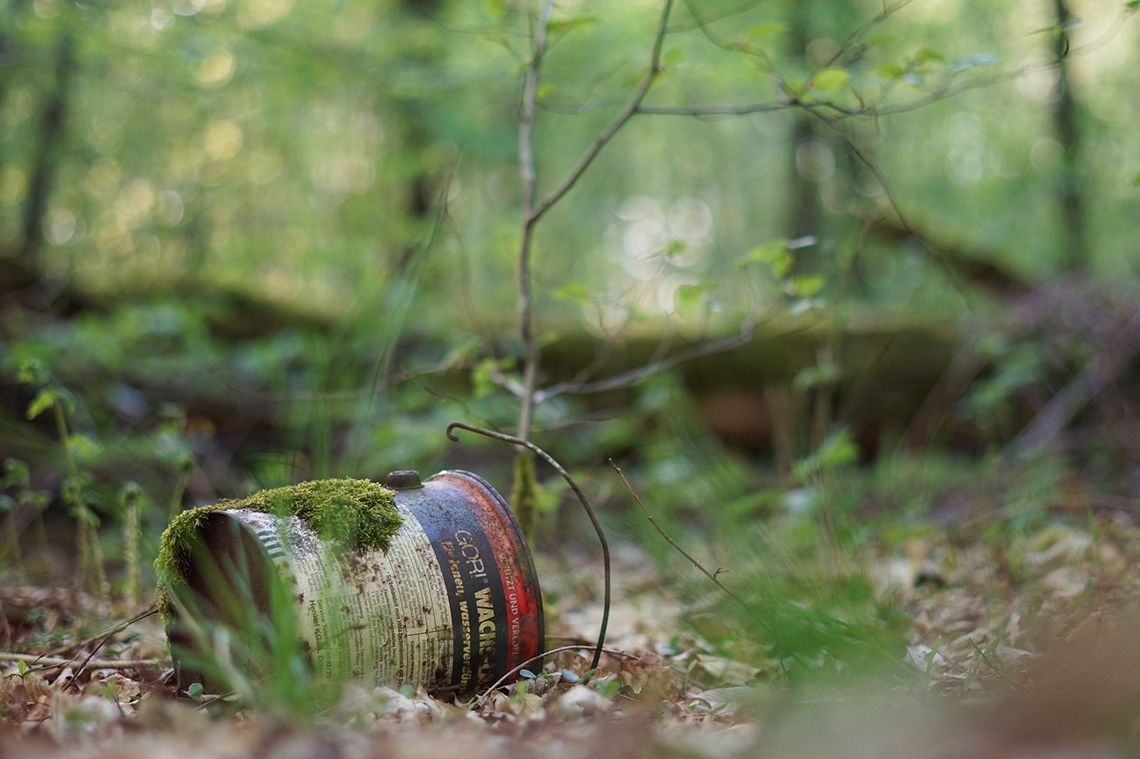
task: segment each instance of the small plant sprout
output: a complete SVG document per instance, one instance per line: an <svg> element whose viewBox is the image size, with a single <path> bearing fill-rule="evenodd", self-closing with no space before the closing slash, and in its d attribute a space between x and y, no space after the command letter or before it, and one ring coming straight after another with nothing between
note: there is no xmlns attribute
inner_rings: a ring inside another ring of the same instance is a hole
<svg viewBox="0 0 1140 759"><path fill-rule="evenodd" d="M140 569L140 547L142 536L140 503L142 492L138 484L132 481L127 483L120 491L119 497L122 519L124 560L127 574L124 590L124 602L129 611L136 609L139 603Z"/></svg>
<svg viewBox="0 0 1140 759"><path fill-rule="evenodd" d="M32 360L22 363L18 373L19 382L38 388L26 410L26 417L31 421L49 409L53 415L58 436L63 449L67 475L63 483L61 497L76 522L80 585L91 587L100 599L110 603L110 588L104 568L103 554L98 535L99 517L90 509L85 491L90 479L89 473L82 471L77 464L76 451L92 445L90 439L73 432L68 423L68 414L76 411L75 397L56 380L42 363Z"/></svg>

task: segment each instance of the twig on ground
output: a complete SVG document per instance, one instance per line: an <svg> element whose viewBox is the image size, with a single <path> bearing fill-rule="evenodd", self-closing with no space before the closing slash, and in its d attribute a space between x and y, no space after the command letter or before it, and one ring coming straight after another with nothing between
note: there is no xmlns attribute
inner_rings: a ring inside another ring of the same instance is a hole
<svg viewBox="0 0 1140 759"><path fill-rule="evenodd" d="M582 490L561 464L545 451L530 441L506 434L453 421L447 428L446 433L449 439L457 442L458 438L453 431L459 429L526 448L546 461L570 486L584 509L600 541L603 556L604 582L603 613L595 652L591 668L597 667L602 653L609 619L611 600L611 583L610 550L604 531L592 507Z"/></svg>
<svg viewBox="0 0 1140 759"><path fill-rule="evenodd" d="M477 710L490 695L509 679L528 666L551 655L567 651L578 650L592 650L596 647L590 645L567 645L552 649L523 661L507 672L481 694L470 707ZM640 656L616 650L603 648L597 650L610 655L628 659L639 660ZM597 667L597 655L590 668L593 669Z"/></svg>
<svg viewBox="0 0 1140 759"><path fill-rule="evenodd" d="M94 647L80 666L76 671L72 682L77 683L79 675L89 666L97 653L113 636L135 623L158 613L157 606L152 606L127 620L116 625L107 632L104 635Z"/></svg>
<svg viewBox="0 0 1140 759"><path fill-rule="evenodd" d="M228 693L214 695L202 700L201 702L194 707L194 711L202 711L220 701L233 698L237 693L232 692Z"/></svg>
<svg viewBox="0 0 1140 759"><path fill-rule="evenodd" d="M701 563L686 551L667 534L648 510L620 467L614 460L610 459L610 465L615 470L634 500L641 512L660 536L722 591L742 606L748 609L748 604L738 595L721 583L718 577L724 570L719 567L714 574L709 572Z"/></svg>
<svg viewBox="0 0 1140 759"><path fill-rule="evenodd" d="M72 664L76 657L70 658L30 654L6 652L0 652L0 661L22 662L39 665L43 669L62 667ZM129 669L150 666L156 666L162 664L163 660L157 659L118 660L111 659L89 659L84 665L93 669Z"/></svg>
<svg viewBox="0 0 1140 759"><path fill-rule="evenodd" d="M1001 679L1007 682L1011 682L1009 678L1004 671L997 667L989 657L977 643L971 643L974 650L986 665Z"/></svg>

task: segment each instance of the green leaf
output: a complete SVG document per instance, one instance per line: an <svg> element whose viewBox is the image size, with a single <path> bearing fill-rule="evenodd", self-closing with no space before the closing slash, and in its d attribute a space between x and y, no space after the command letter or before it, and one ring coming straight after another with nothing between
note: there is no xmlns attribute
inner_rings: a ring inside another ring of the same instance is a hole
<svg viewBox="0 0 1140 759"><path fill-rule="evenodd" d="M746 32L747 36L750 40L757 40L770 38L781 34L787 29L784 24L776 22L758 24L748 28Z"/></svg>
<svg viewBox="0 0 1140 759"><path fill-rule="evenodd" d="M1132 183L1133 187L1140 187L1140 172L1133 178ZM1140 3L1140 0L1136 0L1137 3Z"/></svg>
<svg viewBox="0 0 1140 759"><path fill-rule="evenodd" d="M666 67L674 66L680 63L685 58L685 52L683 48L672 48L664 53L663 57L663 61Z"/></svg>
<svg viewBox="0 0 1140 759"><path fill-rule="evenodd" d="M617 695L621 688L621 684L616 675L606 675L608 676L591 681L591 687L604 697L611 699Z"/></svg>
<svg viewBox="0 0 1140 759"><path fill-rule="evenodd" d="M26 463L18 459L9 457L4 460L4 474L0 481L0 488L5 488L13 486L25 488L30 484L30 471Z"/></svg>
<svg viewBox="0 0 1140 759"><path fill-rule="evenodd" d="M857 461L859 452L858 447L851 438L849 431L845 428L839 430L826 438L817 451L796 464L794 468L794 473L798 480L803 481L821 472L845 466Z"/></svg>
<svg viewBox="0 0 1140 759"><path fill-rule="evenodd" d="M774 278L781 280L786 276L793 262L792 254L788 249L788 239L780 238L768 242L754 248L738 261L742 265L757 263L763 264L769 267Z"/></svg>
<svg viewBox="0 0 1140 759"><path fill-rule="evenodd" d="M69 435L66 444L69 451L76 459L82 463L87 463L96 459L100 454L102 450L102 446L94 439L86 435L73 433Z"/></svg>
<svg viewBox="0 0 1140 759"><path fill-rule="evenodd" d="M186 691L187 695L192 699L196 701L200 701L204 694L204 687L201 682L197 682L190 684Z"/></svg>
<svg viewBox="0 0 1140 759"><path fill-rule="evenodd" d="M813 81L813 88L822 93L829 94L833 94L842 90L850 79L849 74L844 68L828 68L820 71L815 77Z"/></svg>
<svg viewBox="0 0 1140 759"><path fill-rule="evenodd" d="M19 383L37 385L44 385L50 382L51 378L50 373L44 365L37 359L29 359L21 362L18 370L17 377Z"/></svg>
<svg viewBox="0 0 1140 759"><path fill-rule="evenodd" d="M678 287L674 296L675 310L680 311L690 311L698 309L702 307L706 300L706 292L703 286L696 284L686 284Z"/></svg>
<svg viewBox="0 0 1140 759"><path fill-rule="evenodd" d="M58 395L54 387L45 387L37 392L28 406L26 412L26 419L31 420L36 418L45 411L49 410L55 406L58 400Z"/></svg>
<svg viewBox="0 0 1140 759"><path fill-rule="evenodd" d="M582 16L576 17L550 20L547 27L549 37L562 36L576 30L586 28L597 23L599 19L597 16Z"/></svg>
<svg viewBox="0 0 1140 759"><path fill-rule="evenodd" d="M894 81L903 77L907 72L907 68L900 64L892 62L885 62L879 64L874 67L874 71L882 78L889 81Z"/></svg>
<svg viewBox="0 0 1140 759"><path fill-rule="evenodd" d="M553 295L557 298L583 305L589 304L591 299L591 291L584 283L578 282L569 282L554 289Z"/></svg>
<svg viewBox="0 0 1140 759"><path fill-rule="evenodd" d="M798 98L804 97L812 82L802 80L799 76L793 75L785 75L784 81L787 91L792 95Z"/></svg>
<svg viewBox="0 0 1140 759"><path fill-rule="evenodd" d="M838 367L832 361L826 361L817 365L808 367L798 372L793 381L793 389L799 392L805 392L812 389L833 384L839 377Z"/></svg>
<svg viewBox="0 0 1140 759"><path fill-rule="evenodd" d="M939 52L929 48L923 48L916 53L914 59L915 63L920 64L925 64L929 63L938 64L946 64L946 58Z"/></svg>
<svg viewBox="0 0 1140 759"><path fill-rule="evenodd" d="M789 284L792 291L792 295L799 297L811 297L817 294L823 289L825 282L821 276L815 275L796 277L791 280Z"/></svg>
<svg viewBox="0 0 1140 759"><path fill-rule="evenodd" d="M500 370L502 365L500 360L488 358L481 361L473 368L471 377L472 391L476 398L481 398L489 396L495 391L496 387L493 377L496 371Z"/></svg>
<svg viewBox="0 0 1140 759"><path fill-rule="evenodd" d="M29 668L25 661L22 660L17 663L17 670L18 674L22 679L27 673Z"/></svg>
<svg viewBox="0 0 1140 759"><path fill-rule="evenodd" d="M556 93L558 88L553 82L546 81L541 83L536 93L536 100L541 103L547 102Z"/></svg>
<svg viewBox="0 0 1140 759"><path fill-rule="evenodd" d="M507 0L483 0L483 9L485 14L494 20L499 21L505 18L508 8Z"/></svg>

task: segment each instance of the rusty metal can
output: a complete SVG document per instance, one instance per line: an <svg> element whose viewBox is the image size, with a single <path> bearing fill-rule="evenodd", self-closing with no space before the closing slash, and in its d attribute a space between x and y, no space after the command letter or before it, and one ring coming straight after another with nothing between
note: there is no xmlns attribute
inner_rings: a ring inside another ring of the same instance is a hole
<svg viewBox="0 0 1140 759"><path fill-rule="evenodd" d="M389 474L387 485L395 491L394 502L401 521L386 550L352 551L335 555L304 519L251 509L210 511L195 527L199 551L182 576L187 593L167 622L180 685L208 678L194 661L205 654L201 637L196 644L189 630L212 625L240 626L242 621L281 618L281 609L273 609L271 589L276 581L287 591L287 628L298 638L316 675L351 677L388 685L418 684L436 692L469 693L487 686L544 649L543 610L538 580L525 539L503 497L481 477L465 471L443 471L422 482L414 471Z"/></svg>

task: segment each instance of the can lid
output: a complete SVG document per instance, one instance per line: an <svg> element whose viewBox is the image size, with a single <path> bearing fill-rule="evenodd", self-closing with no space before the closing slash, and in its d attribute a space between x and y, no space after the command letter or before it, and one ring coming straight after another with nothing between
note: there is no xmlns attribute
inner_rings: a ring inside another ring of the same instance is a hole
<svg viewBox="0 0 1140 759"><path fill-rule="evenodd" d="M423 486L419 474L416 470L397 470L389 473L385 479L385 484L389 487L395 490L406 490L422 488Z"/></svg>

